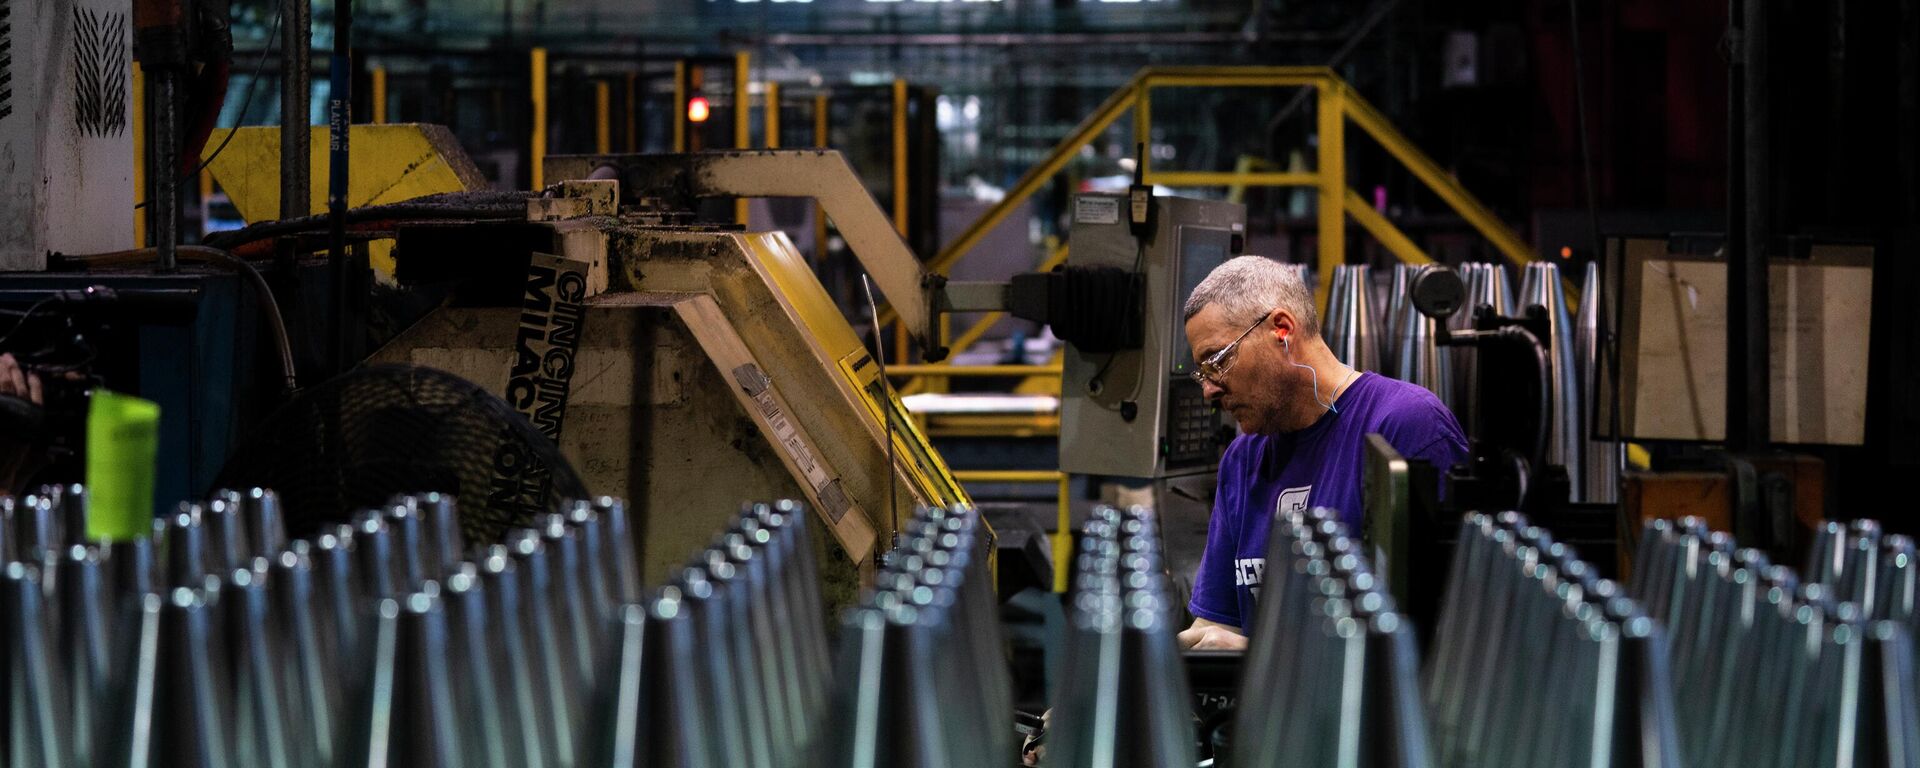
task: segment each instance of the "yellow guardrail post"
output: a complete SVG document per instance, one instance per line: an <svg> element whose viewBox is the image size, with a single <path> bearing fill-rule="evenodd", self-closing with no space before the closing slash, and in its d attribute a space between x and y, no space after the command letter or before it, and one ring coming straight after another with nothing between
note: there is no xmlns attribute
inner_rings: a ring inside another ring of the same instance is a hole
<svg viewBox="0 0 1920 768"><path fill-rule="evenodd" d="M688 89L686 60L682 59L675 62L674 87L672 150L676 153L686 152L687 110Z"/></svg>
<svg viewBox="0 0 1920 768"><path fill-rule="evenodd" d="M1070 496L1070 474L1055 470L956 470L951 473L956 481L1023 483L1056 482L1057 494L1056 531L1049 536L1053 574L1053 592L1065 592L1067 588L1068 570L1072 538Z"/></svg>
<svg viewBox="0 0 1920 768"><path fill-rule="evenodd" d="M765 85L764 89L763 102L764 146L769 149L776 149L780 147L780 113L781 109L780 98L780 87L778 83L769 81Z"/></svg>
<svg viewBox="0 0 1920 768"><path fill-rule="evenodd" d="M638 105L636 100L637 96L637 85L638 73L628 72L625 79L624 124L625 151L629 153L638 152L637 135L637 121Z"/></svg>
<svg viewBox="0 0 1920 768"><path fill-rule="evenodd" d="M1054 575L1053 592L1064 593L1068 588L1068 561L1071 555L1072 529L1070 495L1070 476L1062 471L1058 480L1056 530L1050 542Z"/></svg>
<svg viewBox="0 0 1920 768"><path fill-rule="evenodd" d="M1345 262L1345 207L1347 186L1345 171L1343 99L1338 81L1323 81L1319 86L1317 109L1318 129L1318 275L1315 304L1325 309L1334 269Z"/></svg>
<svg viewBox="0 0 1920 768"><path fill-rule="evenodd" d="M823 149L829 146L829 98L825 92L815 94L813 102L814 134L814 147ZM827 254L827 220L823 207L816 202L814 206L814 262L816 266L824 261Z"/></svg>
<svg viewBox="0 0 1920 768"><path fill-rule="evenodd" d="M908 234L908 173L907 142L907 84L903 78L895 78L892 84L891 130L892 142L892 185L893 217L896 230L904 239ZM896 322L894 360L902 363L908 359L908 333L903 323Z"/></svg>
<svg viewBox="0 0 1920 768"><path fill-rule="evenodd" d="M371 107L371 123L376 124L385 124L387 120L387 70L383 67L376 67L371 70L371 91L370 95Z"/></svg>
<svg viewBox="0 0 1920 768"><path fill-rule="evenodd" d="M1150 121L1151 117L1151 92L1153 85L1151 76L1139 78L1136 87L1133 108L1133 121L1135 148L1139 165L1138 172L1147 185L1154 183L1150 175L1151 170L1152 140Z"/></svg>
<svg viewBox="0 0 1920 768"><path fill-rule="evenodd" d="M543 169L544 157L547 152L547 49L535 46L530 52L530 67L532 106L531 157L530 163L532 186L536 191L544 187Z"/></svg>
<svg viewBox="0 0 1920 768"><path fill-rule="evenodd" d="M751 100L749 76L750 72L750 53L746 51L738 51L735 58L734 81L734 147L744 149L751 147L750 128L750 114ZM748 223L749 213L749 200L745 198L737 198L735 205L736 222L744 226Z"/></svg>
<svg viewBox="0 0 1920 768"><path fill-rule="evenodd" d="M611 110L611 88L608 82L603 80L595 82L595 137L596 153L607 154L611 152L612 115Z"/></svg>

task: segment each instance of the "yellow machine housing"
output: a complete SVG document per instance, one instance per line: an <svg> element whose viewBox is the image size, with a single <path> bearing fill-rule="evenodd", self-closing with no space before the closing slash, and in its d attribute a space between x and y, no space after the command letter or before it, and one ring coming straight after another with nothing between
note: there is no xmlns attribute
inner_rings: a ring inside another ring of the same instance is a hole
<svg viewBox="0 0 1920 768"><path fill-rule="evenodd" d="M529 213L553 233L550 253L588 265L588 295L559 445L592 492L625 496L635 502L644 576L660 580L727 523L744 499L805 498L845 559L828 557L829 598L850 596L856 573L864 577L916 505L967 504L971 501L884 379L862 343L784 233L659 224L658 216L594 215L604 204L569 206L536 200ZM376 361L405 362L446 369L504 394L513 364L520 309L514 306L464 306L452 301L405 331L373 356ZM403 237L399 259L403 272L410 257Z"/></svg>

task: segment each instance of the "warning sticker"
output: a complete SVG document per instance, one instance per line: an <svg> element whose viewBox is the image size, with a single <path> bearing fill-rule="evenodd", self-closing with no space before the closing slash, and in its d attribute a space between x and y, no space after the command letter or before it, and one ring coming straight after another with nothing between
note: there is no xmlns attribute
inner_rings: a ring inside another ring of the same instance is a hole
<svg viewBox="0 0 1920 768"><path fill-rule="evenodd" d="M775 400L770 379L753 364L745 364L735 368L732 372L736 380L753 400L771 432L774 441L790 457L835 523L839 521L850 505L836 478L832 478L814 456L794 424Z"/></svg>

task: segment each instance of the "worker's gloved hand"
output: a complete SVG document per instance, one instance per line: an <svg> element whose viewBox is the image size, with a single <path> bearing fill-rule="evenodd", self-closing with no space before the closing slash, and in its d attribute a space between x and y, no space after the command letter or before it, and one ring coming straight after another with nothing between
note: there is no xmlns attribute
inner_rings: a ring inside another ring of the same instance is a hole
<svg viewBox="0 0 1920 768"><path fill-rule="evenodd" d="M12 494L36 472L44 462L35 449L40 437L40 430L45 418L41 407L44 398L42 381L39 376L21 366L12 354L0 354L0 397L8 398L0 407L4 411L6 428L0 431L0 494Z"/></svg>
<svg viewBox="0 0 1920 768"><path fill-rule="evenodd" d="M1245 650L1248 645L1247 639L1237 628L1204 619L1196 618L1193 625L1177 634L1177 641L1183 650Z"/></svg>

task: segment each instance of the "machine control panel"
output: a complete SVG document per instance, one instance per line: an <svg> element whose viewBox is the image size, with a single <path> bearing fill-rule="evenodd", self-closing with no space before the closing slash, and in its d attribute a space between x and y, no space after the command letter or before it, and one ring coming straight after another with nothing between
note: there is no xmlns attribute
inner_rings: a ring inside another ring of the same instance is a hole
<svg viewBox="0 0 1920 768"><path fill-rule="evenodd" d="M1210 471L1218 462L1224 417L1205 401L1200 385L1190 379L1194 364L1186 339L1182 304L1198 283L1216 267L1236 255L1244 236L1244 206L1226 202L1163 196L1152 198L1154 224L1141 239L1118 212L1126 210L1128 201L1118 194L1079 195L1073 208L1069 266L1107 267L1139 273L1144 282L1143 338L1140 348L1110 353L1084 350L1069 342L1064 359L1061 420L1061 468L1067 472L1121 477L1154 478Z"/></svg>

